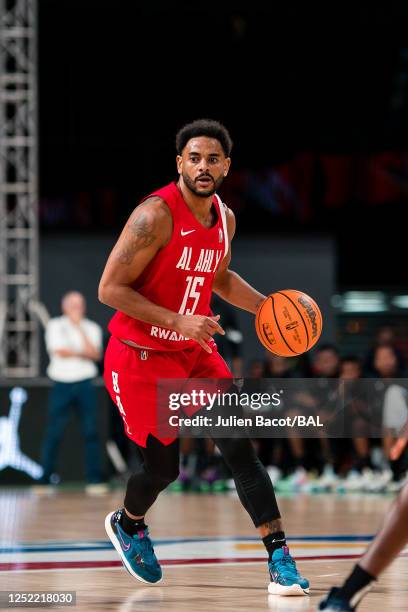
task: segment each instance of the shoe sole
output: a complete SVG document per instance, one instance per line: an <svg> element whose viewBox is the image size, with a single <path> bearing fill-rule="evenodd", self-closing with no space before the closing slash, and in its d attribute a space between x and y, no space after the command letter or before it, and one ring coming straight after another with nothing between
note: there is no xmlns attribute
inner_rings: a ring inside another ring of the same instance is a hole
<svg viewBox="0 0 408 612"><path fill-rule="evenodd" d="M285 586L272 582L268 586L268 590L269 594L283 596L304 596L309 594L309 588L303 590L300 585L296 584L289 586Z"/></svg>
<svg viewBox="0 0 408 612"><path fill-rule="evenodd" d="M123 553L122 549L118 540L111 526L111 518L115 512L112 512L106 516L105 521L105 530L108 536L120 557L123 565L126 569L133 577L142 582L149 585L154 585L158 584L162 581L162 577L158 580L154 582L150 582L146 580L134 572Z"/></svg>

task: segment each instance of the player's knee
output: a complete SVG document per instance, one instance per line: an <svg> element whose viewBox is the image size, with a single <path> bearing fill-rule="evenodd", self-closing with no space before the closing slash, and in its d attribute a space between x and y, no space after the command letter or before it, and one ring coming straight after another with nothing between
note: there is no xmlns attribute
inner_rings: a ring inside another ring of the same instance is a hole
<svg viewBox="0 0 408 612"><path fill-rule="evenodd" d="M220 448L222 455L224 459L232 471L236 471L246 467L256 461L257 457L253 447L249 441L245 439L233 439L226 441L228 442L223 441L222 448Z"/></svg>
<svg viewBox="0 0 408 612"><path fill-rule="evenodd" d="M178 479L179 475L179 467L178 465L176 466L172 466L167 469L166 470L162 475L162 479L166 482L166 486Z"/></svg>
<svg viewBox="0 0 408 612"><path fill-rule="evenodd" d="M152 471L148 470L156 488L159 490L165 489L169 484L177 479L179 475L179 469L178 465L174 466L164 466L159 470Z"/></svg>

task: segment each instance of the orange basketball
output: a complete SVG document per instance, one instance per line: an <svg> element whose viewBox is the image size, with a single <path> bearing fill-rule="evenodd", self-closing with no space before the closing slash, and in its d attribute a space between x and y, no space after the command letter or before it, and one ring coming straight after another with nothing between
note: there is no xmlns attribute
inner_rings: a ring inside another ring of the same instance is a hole
<svg viewBox="0 0 408 612"><path fill-rule="evenodd" d="M320 337L322 329L322 318L320 310L315 301L308 295L297 290L287 289L269 295L258 308L255 319L256 331L260 341L268 350L277 355L287 357L299 355L305 352L314 346Z"/></svg>

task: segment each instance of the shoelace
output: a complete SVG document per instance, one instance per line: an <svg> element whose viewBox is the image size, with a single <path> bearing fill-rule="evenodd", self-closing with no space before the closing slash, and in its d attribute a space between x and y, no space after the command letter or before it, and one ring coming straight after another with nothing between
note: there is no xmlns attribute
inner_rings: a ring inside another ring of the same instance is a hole
<svg viewBox="0 0 408 612"><path fill-rule="evenodd" d="M143 538L139 538L137 534L134 538L142 549L142 555L145 560L149 560L153 559L154 555L154 550L153 546L149 537L145 534Z"/></svg>
<svg viewBox="0 0 408 612"><path fill-rule="evenodd" d="M284 555L278 562L278 567L282 565L287 566L290 572L296 575L298 574L296 564L292 557L289 555Z"/></svg>

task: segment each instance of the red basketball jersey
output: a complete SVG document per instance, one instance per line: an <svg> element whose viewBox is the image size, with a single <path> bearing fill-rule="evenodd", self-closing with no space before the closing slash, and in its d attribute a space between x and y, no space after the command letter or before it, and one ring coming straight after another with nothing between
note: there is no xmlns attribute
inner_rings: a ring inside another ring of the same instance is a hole
<svg viewBox="0 0 408 612"><path fill-rule="evenodd" d="M134 284L134 289L154 303L181 314L209 315L213 281L215 274L228 250L228 237L226 219L226 208L217 195L212 198L217 215L217 221L213 227L206 228L197 220L184 200L176 184L173 182L146 197L158 196L165 201L172 214L173 230L169 243L159 251ZM109 329L113 336L126 340L130 340L143 348L169 351L185 349L196 341L187 339L174 330L142 322L118 310L110 321Z"/></svg>

